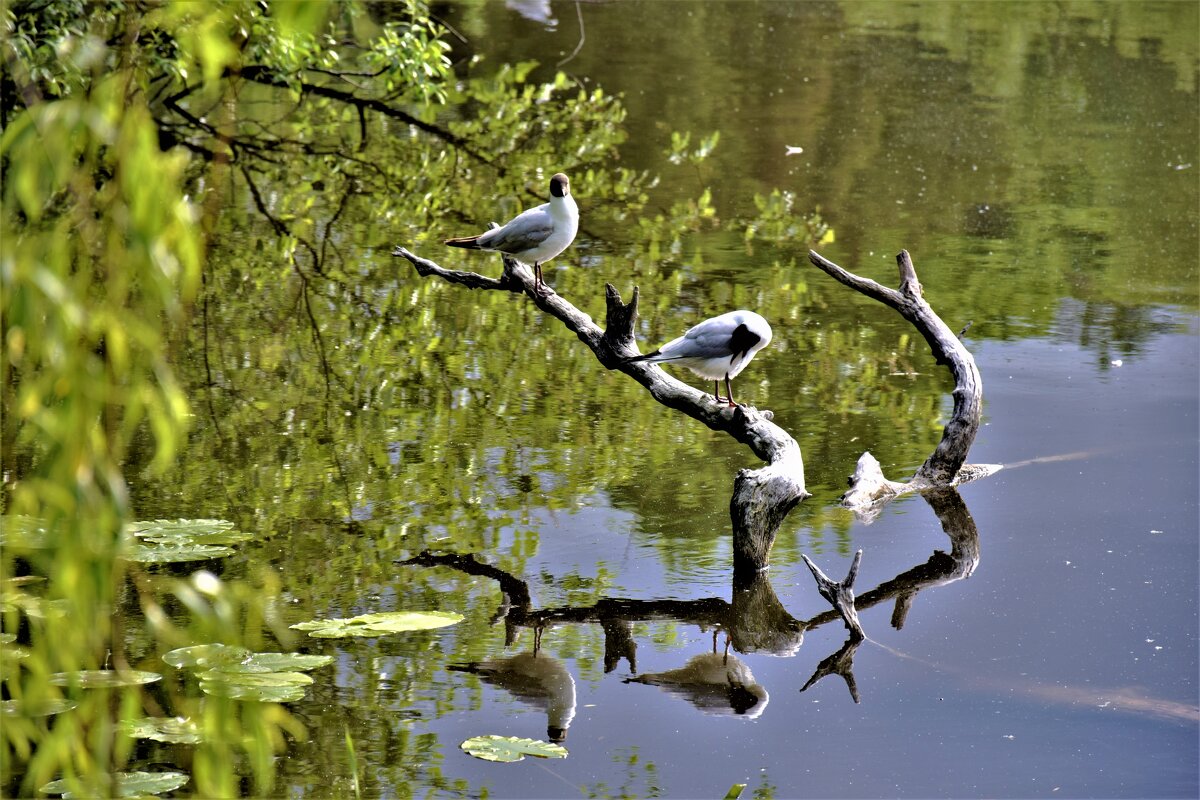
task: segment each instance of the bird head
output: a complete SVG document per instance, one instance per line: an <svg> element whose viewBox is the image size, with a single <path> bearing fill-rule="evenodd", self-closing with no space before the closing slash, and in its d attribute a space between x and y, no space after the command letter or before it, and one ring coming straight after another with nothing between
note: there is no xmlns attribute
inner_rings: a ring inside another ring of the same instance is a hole
<svg viewBox="0 0 1200 800"><path fill-rule="evenodd" d="M562 173L557 173L552 178L550 184L550 192L553 197L564 197L570 195L570 183L568 177Z"/></svg>

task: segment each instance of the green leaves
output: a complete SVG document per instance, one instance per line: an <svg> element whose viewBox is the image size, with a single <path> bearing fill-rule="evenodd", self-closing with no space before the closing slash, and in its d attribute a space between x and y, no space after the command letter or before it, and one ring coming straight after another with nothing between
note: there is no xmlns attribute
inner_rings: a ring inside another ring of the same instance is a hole
<svg viewBox="0 0 1200 800"><path fill-rule="evenodd" d="M188 783L189 778L186 774L175 772L124 772L109 776L109 782L112 788L108 796L116 798L132 798L147 795L155 795L175 790ZM63 780L56 780L42 786L39 791L45 794L60 794L64 799L77 797L70 789L70 782Z"/></svg>
<svg viewBox="0 0 1200 800"><path fill-rule="evenodd" d="M57 686L77 686L84 689L127 687L151 683L161 680L162 675L157 673L137 670L80 670L75 672L63 673L57 673L50 676L50 683Z"/></svg>
<svg viewBox="0 0 1200 800"><path fill-rule="evenodd" d="M126 528L126 532L132 534L139 542L128 549L124 556L130 560L145 563L163 563L210 559L229 555L234 551L229 545L250 540L254 537L247 533L236 531L232 522L212 519L160 520L130 523Z"/></svg>
<svg viewBox="0 0 1200 800"><path fill-rule="evenodd" d="M539 758L566 758L569 752L562 746L533 739L492 735L484 735L469 739L461 743L460 748L470 755L483 760L499 762L515 762L523 760L527 755Z"/></svg>
<svg viewBox="0 0 1200 800"><path fill-rule="evenodd" d="M458 613L433 611L425 612L403 611L366 614L350 618L312 621L294 624L290 628L307 631L311 637L322 638L372 637L411 631L432 629L456 624L465 618Z"/></svg>
<svg viewBox="0 0 1200 800"><path fill-rule="evenodd" d="M261 702L288 702L301 699L307 686L314 681L302 672L325 666L333 661L333 656L290 653L255 653L245 648L214 643L176 649L162 656L165 662L178 668L195 670L202 691L209 695Z"/></svg>
<svg viewBox="0 0 1200 800"><path fill-rule="evenodd" d="M197 744L203 739L197 720L180 717L152 717L124 721L120 726L121 732L130 737L148 739L167 743L186 744Z"/></svg>

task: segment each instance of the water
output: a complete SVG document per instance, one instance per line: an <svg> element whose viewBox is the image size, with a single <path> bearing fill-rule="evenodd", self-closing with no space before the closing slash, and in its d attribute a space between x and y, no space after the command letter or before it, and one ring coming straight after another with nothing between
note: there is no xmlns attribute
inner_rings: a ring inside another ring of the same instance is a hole
<svg viewBox="0 0 1200 800"><path fill-rule="evenodd" d="M862 548L859 596L951 548L931 506L917 496L895 502L868 526L835 505L857 456L869 449L894 479L909 476L940 438L952 383L905 321L808 266L803 245L745 244L739 234L704 227L653 257L625 258L637 231L589 204L587 183L572 175L585 223L576 249L546 267L548 282L598 320L603 282L641 287L643 351L732 306L754 307L774 323L776 339L737 380L740 399L771 410L802 447L810 493L780 530L767 580L785 614L741 608L731 586L728 497L736 470L756 465L749 451L651 402L632 382L600 368L576 340L521 298L434 287L385 255L398 234L360 205L347 248L358 312L348 328L325 331L328 383L297 311L294 281L268 292L225 282L205 312L213 331L176 355L198 417L179 472L131 487L139 518L224 516L265 535L214 569L236 578L269 563L284 583L287 621L408 607L460 611L465 622L432 633L297 646L338 659L293 709L310 733L279 761L281 796L348 795L350 733L366 796L719 796L739 781L760 797L1197 796L1198 393L1196 6L1177 4L958 4L630 3L580 5L587 38L563 69L587 86L624 94L624 165L664 175L654 200L662 206L710 187L721 220L754 216L754 194L792 191L798 211L818 207L837 237L820 251L847 268L895 286L894 253L909 248L932 306L964 336L983 374L986 416L970 460L1007 467L960 492L978 533L979 563L969 578L940 581L917 592L899 630L891 626L894 598L862 608L867 640L852 655L857 704L837 674L800 689L846 638L839 621L731 652L768 696L748 713L623 678L676 669L714 649L714 626L815 619L827 610L799 556L805 552L837 578ZM556 610L539 647L572 675L574 703L562 685L542 699L447 667L531 652L534 630L492 622L505 601L495 581L446 568L397 565L427 548L469 553L529 584L532 610ZM535 58L540 80L580 42L575 5L552 4L553 25L525 4L471 3L437 9L485 60L464 72ZM465 756L458 743L486 733L538 738L568 717L567 760L496 765ZM668 167L670 131L722 132L713 156L695 169ZM493 271L493 261L425 243L417 250L448 265ZM232 232L222 252L233 266L261 232ZM317 291L316 313L329 316L346 295ZM454 218L430 238L463 232Z"/></svg>

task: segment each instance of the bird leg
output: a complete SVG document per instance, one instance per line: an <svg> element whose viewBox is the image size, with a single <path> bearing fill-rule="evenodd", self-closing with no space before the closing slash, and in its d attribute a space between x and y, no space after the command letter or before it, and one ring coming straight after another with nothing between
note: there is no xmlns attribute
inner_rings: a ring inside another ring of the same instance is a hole
<svg viewBox="0 0 1200 800"><path fill-rule="evenodd" d="M534 262L535 284L534 291L540 295L546 295L553 291L545 285L543 278L541 266L539 262Z"/></svg>
<svg viewBox="0 0 1200 800"><path fill-rule="evenodd" d="M728 403L730 408L737 405L732 398L731 391L728 384L728 378L726 378L728 397L722 397L719 393L719 381L714 380L714 391L713 395L714 401L719 404Z"/></svg>
<svg viewBox="0 0 1200 800"><path fill-rule="evenodd" d="M733 398L730 379L728 373L725 377L725 381L727 392L728 397L729 407L737 407L738 405Z"/></svg>

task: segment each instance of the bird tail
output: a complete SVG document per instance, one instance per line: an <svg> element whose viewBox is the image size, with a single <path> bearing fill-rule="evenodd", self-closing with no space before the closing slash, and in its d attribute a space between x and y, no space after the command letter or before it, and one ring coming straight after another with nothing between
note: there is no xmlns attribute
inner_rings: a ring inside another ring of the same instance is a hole
<svg viewBox="0 0 1200 800"><path fill-rule="evenodd" d="M480 237L477 235L475 236L452 238L444 241L444 244L455 247L470 249L481 249L478 241Z"/></svg>
<svg viewBox="0 0 1200 800"><path fill-rule="evenodd" d="M625 363L631 363L647 361L655 361L660 360L661 355L661 351L657 350L651 353L632 357L625 359Z"/></svg>

